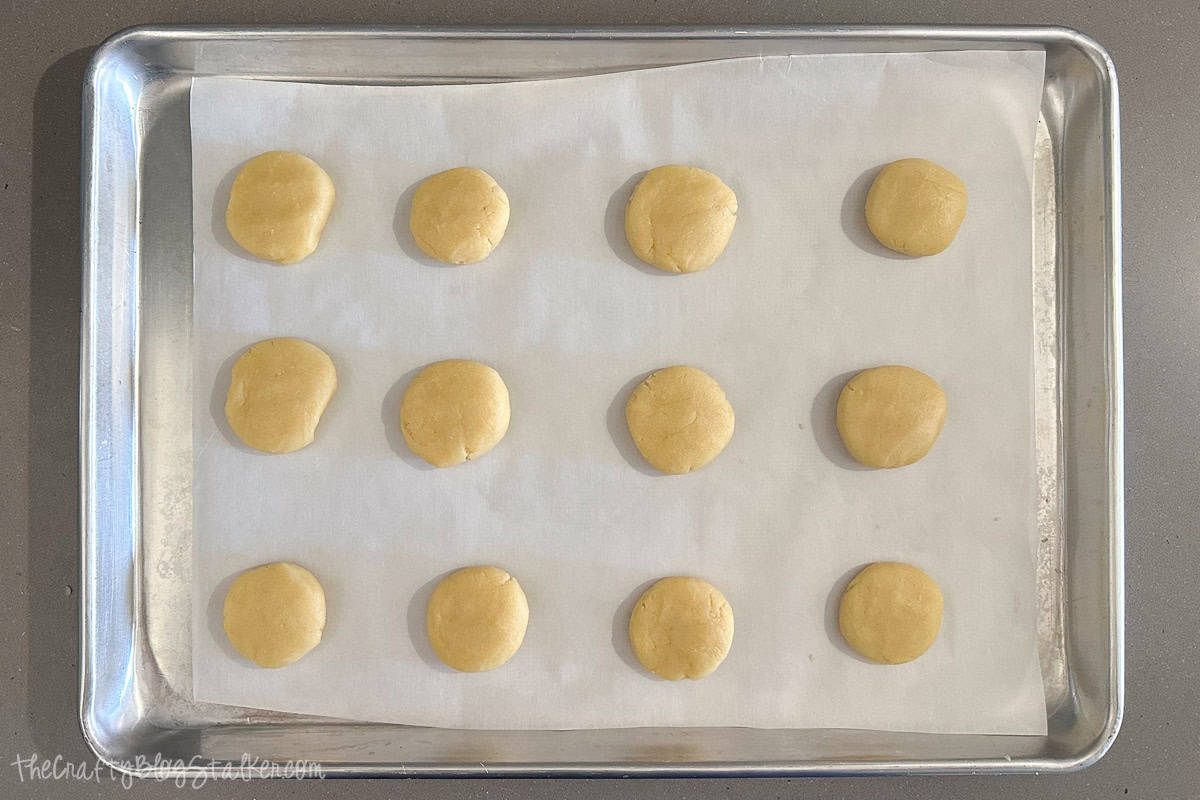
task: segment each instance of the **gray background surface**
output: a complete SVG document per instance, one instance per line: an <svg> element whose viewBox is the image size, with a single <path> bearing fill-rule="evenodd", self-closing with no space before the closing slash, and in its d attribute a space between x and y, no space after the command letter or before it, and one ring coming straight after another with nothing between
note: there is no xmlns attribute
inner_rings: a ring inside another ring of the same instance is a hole
<svg viewBox="0 0 1200 800"><path fill-rule="evenodd" d="M1089 770L1067 776L929 777L882 779L555 781L500 780L210 783L197 791L220 798L337 797L392 798L645 796L1004 798L1200 798L1200 531L1200 476L1196 456L1200 443L1200 219L1200 1L1169 2L923 2L919 0L819 2L712 0L477 0L470 2L359 0L332 2L133 0L75 3L70 0L0 0L0 451L0 798L164 797L191 793L168 783L139 782L126 791L118 782L25 781L13 761L34 753L78 763L90 760L77 725L77 358L80 301L79 170L81 81L92 47L122 27L144 23L642 24L833 23L1026 23L1070 25L1096 37L1114 56L1120 81L1124 151L1127 428L1127 710L1123 729L1109 755Z"/></svg>

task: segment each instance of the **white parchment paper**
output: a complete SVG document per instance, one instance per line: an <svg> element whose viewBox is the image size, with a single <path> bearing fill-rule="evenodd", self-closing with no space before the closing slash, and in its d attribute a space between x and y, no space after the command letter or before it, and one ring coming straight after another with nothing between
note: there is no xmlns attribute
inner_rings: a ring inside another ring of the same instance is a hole
<svg viewBox="0 0 1200 800"><path fill-rule="evenodd" d="M194 213L194 691L198 700L357 719L472 728L676 726L843 727L940 732L1044 733L1045 707L1035 645L1034 512L1031 369L1031 167L1043 69L1038 51L753 58L547 82L441 87L348 87L200 78L191 94ZM331 354L341 383L312 446L291 455L258 455L232 438L221 411L231 362L249 343L272 336L302 336ZM637 264L623 239L622 210L636 176L663 162L714 170L736 191L741 209L729 247L711 269L676 277ZM241 162L269 148L296 150L317 159L337 184L337 202L316 254L286 268L250 259L232 243L222 225L229 184ZM434 471L407 452L397 428L398 400L416 369L449 356L479 359L498 368L511 391L512 423L504 442L476 463ZM885 363L910 364L938 378L949 395L948 424L930 455L915 466L885 472L854 469L833 428L833 405L848 372ZM724 386L738 418L733 442L709 467L688 476L657 476L640 461L624 426L623 405L632 385L654 368L681 363L702 367ZM458 674L438 664L424 639L424 604L436 579L461 566L490 563L512 571L527 592L532 615L524 645L507 666L485 674ZM655 578L674 574L702 575L728 596L737 620L732 652L711 678L673 683L655 679L636 666L624 633L633 599ZM229 579L243 569L271 560L294 560L316 573L327 592L328 622L321 646L285 670L259 670L232 652L221 629L220 606ZM858 567L880 559L919 564L944 588L946 619L936 645L914 664L888 667L864 663L841 643L834 614L839 590ZM920 261L896 257L872 242L860 211L869 181L880 164L905 156L930 157L963 177L971 197L966 223L948 251ZM413 186L435 171L466 164L485 168L506 188L512 208L508 232L492 256L477 265L445 268L420 255L406 230Z"/></svg>

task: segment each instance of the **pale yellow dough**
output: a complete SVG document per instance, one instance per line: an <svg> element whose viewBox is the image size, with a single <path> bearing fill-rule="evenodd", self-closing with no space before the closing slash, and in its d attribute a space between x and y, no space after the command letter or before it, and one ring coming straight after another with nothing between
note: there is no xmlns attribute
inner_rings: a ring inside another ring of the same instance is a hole
<svg viewBox="0 0 1200 800"><path fill-rule="evenodd" d="M420 184L413 197L410 220L410 230L418 246L428 255L440 261L453 264L463 264L477 262L487 257L503 238L509 219L509 201L504 191L489 174L477 168L459 167L433 175Z"/></svg>
<svg viewBox="0 0 1200 800"><path fill-rule="evenodd" d="M631 248L640 259L666 272L687 273L700 271L710 266L726 247L735 225L738 206L734 192L714 174L695 167L668 165L651 169L636 186L626 208L625 231Z"/></svg>
<svg viewBox="0 0 1200 800"><path fill-rule="evenodd" d="M426 622L429 641L437 656L450 667L463 672L477 672L495 669L509 660L520 648L527 627L529 612L526 597L517 580L503 570L493 566L476 566L460 569L444 578L433 591L427 606Z"/></svg>
<svg viewBox="0 0 1200 800"><path fill-rule="evenodd" d="M941 386L930 376L906 366L881 366L858 373L843 388L837 404L836 425L846 448L855 459L866 466L878 468L894 468L911 464L923 458L930 450L941 432L947 412L946 396Z"/></svg>
<svg viewBox="0 0 1200 800"><path fill-rule="evenodd" d="M301 449L313 441L317 426L337 387L336 371L330 357L319 348L303 340L292 338L276 338L257 342L245 351L234 364L225 406L226 417L234 433L251 448L270 453L286 453Z"/></svg>
<svg viewBox="0 0 1200 800"><path fill-rule="evenodd" d="M321 585L309 571L293 563L275 562L251 569L236 577L224 599L224 628L230 642L238 652L261 667L278 668L293 663L314 648L320 642L326 619L325 597Z"/></svg>
<svg viewBox="0 0 1200 800"><path fill-rule="evenodd" d="M471 360L447 360L430 364L413 379L406 390L401 403L400 422L403 436L410 449L434 467L447 467L480 457L499 443L507 431L510 418L509 394L501 376L490 366Z"/></svg>
<svg viewBox="0 0 1200 800"><path fill-rule="evenodd" d="M869 565L857 574L847 587L840 602L839 625L843 636L853 649L870 660L885 664L900 664L914 660L927 651L937 637L943 615L943 598L939 587L925 572L911 565L895 562L880 562Z"/></svg>
<svg viewBox="0 0 1200 800"><path fill-rule="evenodd" d="M226 212L226 226L233 239L247 251L263 259L283 264L291 264L301 261L315 250L334 203L335 191L331 178L314 160L300 154L284 151L271 151L253 158L242 167L233 183Z"/></svg>
<svg viewBox="0 0 1200 800"><path fill-rule="evenodd" d="M728 444L734 432L734 412L719 384L703 371L689 366L673 366L655 371L633 390L626 404L626 419L633 441L647 462L664 473L681 474L701 468L713 460Z"/></svg>
<svg viewBox="0 0 1200 800"><path fill-rule="evenodd" d="M668 577L658 581L640 597L631 615L629 633L632 648L640 663L649 671L669 680L700 679L712 673L724 660L731 647L734 631L734 619L731 607L721 592L705 581L692 577Z"/></svg>
<svg viewBox="0 0 1200 800"><path fill-rule="evenodd" d="M967 208L967 191L964 183L950 171L930 161L917 158L907 158L887 164L877 175L868 193L865 209L868 226L877 239L887 248L912 256L926 256L940 253L951 244L965 216Z"/></svg>

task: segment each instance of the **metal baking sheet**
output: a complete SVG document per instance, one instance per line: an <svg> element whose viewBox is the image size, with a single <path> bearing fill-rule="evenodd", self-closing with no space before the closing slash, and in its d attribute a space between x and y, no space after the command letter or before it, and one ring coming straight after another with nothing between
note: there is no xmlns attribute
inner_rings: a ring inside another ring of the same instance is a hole
<svg viewBox="0 0 1200 800"><path fill-rule="evenodd" d="M325 775L758 775L1053 771L1080 768L1102 756L1116 734L1123 707L1123 472L1120 286L1120 195L1116 81L1112 61L1097 43L1069 29L997 27L824 27L693 29L180 28L146 27L119 33L96 51L84 90L84 312L81 358L82 588L81 726L99 757L127 772L236 773L245 753L264 760L319 762ZM190 695L191 402L191 203L188 105L191 77L206 75L361 84L463 83L560 77L743 56L974 49L1045 49L1047 73L1035 150L1033 289L1037 452L1039 483L1039 643L1050 732L1044 737L886 733L856 730L769 730L718 728L495 732L342 722L193 702Z"/></svg>

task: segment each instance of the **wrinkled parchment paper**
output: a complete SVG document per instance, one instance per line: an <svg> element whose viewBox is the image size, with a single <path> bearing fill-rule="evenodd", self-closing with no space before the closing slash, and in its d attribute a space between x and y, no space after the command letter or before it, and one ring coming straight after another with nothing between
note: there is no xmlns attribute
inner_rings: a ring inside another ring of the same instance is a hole
<svg viewBox="0 0 1200 800"><path fill-rule="evenodd" d="M194 211L194 689L197 700L356 719L471 728L571 728L645 726L845 727L936 732L1044 733L1045 707L1035 645L1034 510L1031 379L1031 151L1044 70L1041 52L966 52L744 59L564 80L475 86L353 87L205 78L194 80L191 99ZM231 362L249 343L273 336L302 336L328 351L337 366L340 386L311 447L283 456L252 453L230 434L221 410ZM637 176L661 163L686 163L715 171L738 193L739 219L727 251L704 273L672 277L637 263L623 238L622 209ZM269 148L300 151L322 163L337 185L337 203L316 254L285 268L253 260L234 246L222 224L228 188L240 163ZM398 400L416 369L449 356L475 358L497 367L511 391L512 425L501 445L475 463L434 471L407 451L397 428ZM855 469L833 429L833 403L849 372L884 363L907 363L936 377L949 394L949 420L933 452L917 465L887 472ZM659 476L642 463L625 430L622 407L632 386L652 369L679 363L700 366L723 385L738 416L733 441L713 464L688 476ZM711 678L674 683L654 679L636 665L625 638L629 607L650 581L672 573L703 576L727 594L737 619L733 651ZM424 604L437 578L459 566L492 563L512 571L527 592L532 615L524 645L507 665L488 674L458 674L438 664L424 638ZM914 664L888 667L864 663L841 643L834 614L839 590L858 567L880 559L919 564L944 588L946 617L936 645ZM232 652L221 630L220 605L232 575L270 560L294 560L316 573L327 592L328 622L321 646L285 670L258 669ZM954 244L938 257L902 259L874 244L861 217L866 187L880 164L905 156L929 157L960 175L969 189L970 212ZM511 197L511 224L493 256L474 266L442 267L418 253L406 229L412 188L435 171L466 164L489 170Z"/></svg>

